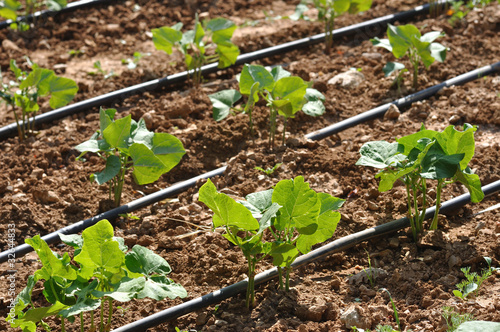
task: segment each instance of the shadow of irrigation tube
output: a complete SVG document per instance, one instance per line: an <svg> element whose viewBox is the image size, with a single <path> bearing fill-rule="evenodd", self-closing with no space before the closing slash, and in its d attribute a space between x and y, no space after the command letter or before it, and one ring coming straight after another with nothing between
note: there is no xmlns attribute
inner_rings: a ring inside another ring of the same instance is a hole
<svg viewBox="0 0 500 332"><path fill-rule="evenodd" d="M166 322L181 316L219 302L223 300L234 296L246 290L248 279L246 279L237 283L208 294L162 311L142 319L113 330L111 332L139 332ZM397 231L410 226L409 220L405 217L385 224L370 228L365 230L336 240L297 258L292 265L293 268L297 268L318 260L337 252L343 251L353 246L369 239ZM470 194L464 194L441 204L440 213L444 213L456 210L470 202ZM276 267L255 275L255 286L264 283L278 276ZM483 191L486 196L500 191L500 180L482 187ZM426 219L431 218L435 211L435 207L430 207L426 213Z"/></svg>
<svg viewBox="0 0 500 332"><path fill-rule="evenodd" d="M59 243L61 241L58 233L69 234L75 234L93 225L103 219L113 219L122 214L128 213L136 210L185 191L189 188L194 186L198 180L209 178L220 175L226 170L226 166L200 175L185 181L173 185L169 187L149 195L143 197L121 206L97 215L89 219L83 220L41 237L45 241L49 244ZM29 252L34 251L32 247L26 244L22 244L22 245L0 252L0 263L6 262L10 254L15 254L18 258Z"/></svg>
<svg viewBox="0 0 500 332"><path fill-rule="evenodd" d="M38 11L32 14L25 16L19 16L15 22L33 22L40 19L45 19L56 16L60 14L68 13L76 10L107 3L110 2L116 2L120 0L82 0L73 2L67 4L67 6L58 10L46 10ZM8 28L10 24L15 23L13 20L9 19L10 20L0 21L0 29Z"/></svg>
<svg viewBox="0 0 500 332"><path fill-rule="evenodd" d="M306 138L314 140L318 140L337 133L361 123L383 116L388 109L393 104L399 107L406 107L417 101L429 98L445 87L449 87L455 85L461 85L481 77L495 73L500 71L500 62L480 68L445 81L439 84L389 103L379 106L371 110L359 114L319 130L306 135Z"/></svg>
<svg viewBox="0 0 500 332"><path fill-rule="evenodd" d="M147 82L118 90L56 109L45 113L40 114L35 117L35 125L46 123L83 111L93 108L120 102L129 97L149 91L153 91L166 86L178 84L185 82L193 71L184 71L159 79L152 80ZM346 36L354 35L352 42L364 40L377 33L381 33L388 23L407 20L417 15L428 12L430 5L426 4L407 11L388 15L360 23L334 30L333 35L334 38L340 38ZM238 56L237 60L234 66L241 65L256 60L292 51L300 48L304 48L324 41L326 35L322 33L311 37L305 38L245 54ZM0 140L17 134L17 126L15 122L0 128ZM204 75L218 71L217 63L213 63L202 67L202 75Z"/></svg>
<svg viewBox="0 0 500 332"><path fill-rule="evenodd" d="M48 234L42 237L47 243L52 244L60 242L58 233L70 234L77 233L103 219L112 219L118 217L118 215L131 212L148 205L181 192L194 185L198 179L211 177L224 174L222 173L226 170L225 166L182 182L131 202L127 204L105 212L93 217L79 222L54 232ZM427 96L433 95L443 87L458 84L463 84L472 80L494 72L500 70L500 61L494 65L483 67L468 73L461 75L430 88L408 96L395 101L396 105L408 105L415 101L420 100ZM352 127L363 122L382 116L391 104L389 103L345 120L339 122L325 128L306 135L304 137L314 140L318 140ZM9 254L14 253L18 256L26 254L32 250L31 246L24 244L17 247L8 249L0 253L0 263L5 262L8 258Z"/></svg>

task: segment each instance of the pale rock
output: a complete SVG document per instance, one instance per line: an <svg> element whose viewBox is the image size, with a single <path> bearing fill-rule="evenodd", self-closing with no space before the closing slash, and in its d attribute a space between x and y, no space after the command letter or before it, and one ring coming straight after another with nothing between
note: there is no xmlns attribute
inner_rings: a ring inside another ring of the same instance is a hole
<svg viewBox="0 0 500 332"><path fill-rule="evenodd" d="M486 225L484 221L480 221L480 223L479 221L475 228L476 233L477 232L485 227Z"/></svg>
<svg viewBox="0 0 500 332"><path fill-rule="evenodd" d="M396 120L400 117L401 113L398 108L395 104L391 104L389 108L384 115L384 119L389 120Z"/></svg>
<svg viewBox="0 0 500 332"><path fill-rule="evenodd" d="M15 43L10 40L6 39L5 38L2 42L2 46L4 50L11 51L20 51L20 49Z"/></svg>
<svg viewBox="0 0 500 332"><path fill-rule="evenodd" d="M328 321L332 321L337 319L339 315L339 307L336 303L332 302L326 303L325 318Z"/></svg>
<svg viewBox="0 0 500 332"><path fill-rule="evenodd" d="M456 115L452 115L449 119L450 120L448 120L450 124L456 124L460 121L461 117L459 115L455 114Z"/></svg>
<svg viewBox="0 0 500 332"><path fill-rule="evenodd" d="M310 307L309 307L306 313L306 319L312 321L317 322L321 321L322 317L324 313L327 309L327 305L315 305Z"/></svg>
<svg viewBox="0 0 500 332"><path fill-rule="evenodd" d="M330 79L327 83L331 85L339 85L344 88L351 89L353 89L359 86L365 79L364 75L360 72L355 70L349 70L349 71L339 74Z"/></svg>
<svg viewBox="0 0 500 332"><path fill-rule="evenodd" d="M347 329L351 329L354 326L358 328L365 329L369 328L371 326L370 325L366 318L361 316L360 309L356 306L351 306L342 314L340 318L341 322L345 325Z"/></svg>
<svg viewBox="0 0 500 332"><path fill-rule="evenodd" d="M448 265L450 269L451 269L456 266L460 266L462 263L462 262L461 258L454 255L451 255L448 261Z"/></svg>
<svg viewBox="0 0 500 332"><path fill-rule="evenodd" d="M379 210L379 206L374 202L372 201L368 201L368 209L372 211L377 211Z"/></svg>
<svg viewBox="0 0 500 332"><path fill-rule="evenodd" d="M496 86L500 85L500 76L497 76L493 78L491 82L493 86Z"/></svg>
<svg viewBox="0 0 500 332"><path fill-rule="evenodd" d="M379 53L373 52L375 53L362 53L362 57L368 59L378 61L382 60L382 55Z"/></svg>
<svg viewBox="0 0 500 332"><path fill-rule="evenodd" d="M394 237L389 239L389 247L394 248L398 248L399 246L399 239Z"/></svg>
<svg viewBox="0 0 500 332"><path fill-rule="evenodd" d="M365 295L369 297L374 297L376 295L376 291L367 287L366 286L362 284L359 288L360 292L362 296ZM369 273L369 268L368 271Z"/></svg>
<svg viewBox="0 0 500 332"><path fill-rule="evenodd" d="M38 179L41 179L43 175L44 171L43 169L39 168L34 168L30 176L31 177Z"/></svg>
<svg viewBox="0 0 500 332"><path fill-rule="evenodd" d="M39 201L43 204L47 204L54 203L58 202L60 199L55 192L47 190L35 190L33 193L33 197Z"/></svg>
<svg viewBox="0 0 500 332"><path fill-rule="evenodd" d="M209 315L205 312L203 312L199 314L198 315L196 318L196 325L205 325L209 318L210 318Z"/></svg>

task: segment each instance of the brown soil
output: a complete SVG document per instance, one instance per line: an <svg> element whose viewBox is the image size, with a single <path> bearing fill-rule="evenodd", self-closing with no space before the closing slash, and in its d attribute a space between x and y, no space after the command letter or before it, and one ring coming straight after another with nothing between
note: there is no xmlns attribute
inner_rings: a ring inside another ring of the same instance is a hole
<svg viewBox="0 0 500 332"><path fill-rule="evenodd" d="M287 146L268 149L267 120L264 105L258 105L255 117L256 135L252 141L246 116L240 113L219 123L214 122L207 94L237 85L233 77L241 68L228 69L206 77L207 83L197 90L187 86L146 93L114 103L120 117L131 114L134 119L146 118L150 131L169 132L181 139L187 151L180 164L154 184L139 187L127 179L122 202L126 202L227 164L225 175L212 179L219 189L239 197L269 188L280 180L303 175L313 188L348 200L341 210L342 217L333 240L404 216L404 188L400 186L379 195L373 169L355 166L361 144L373 140L391 140L417 131L423 122L428 129L441 130L451 124L476 123L476 155L470 164L485 185L500 179L500 77L488 77L460 86L447 88L428 100L412 104L398 119L376 119L317 142L304 141L303 135L397 98L391 78L383 78L383 63L394 60L391 54L358 37L337 41L331 56L324 55L322 45L259 61L263 65L282 64L293 74L311 81L326 97L326 114L318 119L299 114L287 127ZM494 267L500 267L500 210L478 213L500 201L498 192L473 205L469 205L441 218L440 231L426 234L421 242L414 244L408 229L386 237L378 238L293 271L289 295L277 291L276 279L256 289L257 307L245 311L241 295L151 329L155 331L194 330L213 331L347 331L339 316L352 306L358 308L365 327L374 328L378 324L395 324L389 300L379 288L387 288L395 301L404 329L416 331L446 331L446 325L441 316L443 306L451 306L459 313L471 313L479 320L500 321L500 274L489 277L475 297L465 303L451 294L463 276L459 268L469 266L473 272L486 268L484 256L492 257ZM47 20L40 27L23 34L8 30L0 31L1 46L0 63L5 80L11 78L7 69L10 58L25 66L24 56L79 83L78 101L184 70L180 55L169 56L154 49L148 30L181 21L189 28L194 16L187 8L193 8L212 17L225 16L239 24L248 23L233 39L244 53L322 32L320 23L265 19L264 10L272 16L291 14L297 1L232 1L140 2L126 1ZM37 234L46 234L97 214L108 197L107 187L89 183L89 174L101 170L104 164L95 156L87 156L87 161L74 161L78 153L73 147L89 138L98 127L98 109L93 109L38 128L40 134L20 144L16 137L0 141L0 230L7 235L7 223L15 223L17 244ZM245 257L217 233L210 232L211 212L196 199L201 180L194 189L132 213L141 219L115 219L116 234L125 238L127 245L143 244L167 259L173 269L171 276L188 290L188 301L246 278ZM445 62L420 71L419 84L422 89L471 70L496 62L500 53L500 6L495 4L470 13L465 21L450 27L445 16L417 18L412 22L425 31L440 30L447 34L438 41L451 49ZM125 304L127 310L113 319L113 329L183 302L179 299L157 302L146 299ZM338 18L338 27L418 6L414 0L392 1L375 0L373 9L361 15ZM351 68L360 68L365 80L357 87L349 89L326 84L330 78ZM28 276L39 267L34 253L17 258L16 288L20 292ZM0 266L0 315L6 316L8 264ZM373 286L359 277L368 266L368 252L372 266L384 270ZM120 63L137 51L152 54L142 59L137 68L131 71ZM118 74L108 79L87 74L98 59L104 70ZM444 201L467 192L458 184L445 187ZM282 162L282 166L269 177L254 169L255 165L266 169ZM1 126L14 121L10 112L0 113ZM268 260L258 266L258 273L272 267ZM412 93L408 76L402 93ZM68 50L84 51L80 56L69 56ZM379 53L382 60L375 59L362 53ZM0 322L1 330L12 330L4 320ZM7 238L0 238L0 247L5 251ZM58 331L58 320L48 323ZM381 28L378 37L385 37Z"/></svg>

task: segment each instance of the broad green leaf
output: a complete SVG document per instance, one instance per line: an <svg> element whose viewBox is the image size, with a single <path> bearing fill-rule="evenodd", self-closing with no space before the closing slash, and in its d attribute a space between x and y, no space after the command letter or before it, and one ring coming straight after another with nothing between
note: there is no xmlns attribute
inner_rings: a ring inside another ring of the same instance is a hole
<svg viewBox="0 0 500 332"><path fill-rule="evenodd" d="M281 67L283 66L277 66L272 68L271 73L272 76L274 81L276 82L282 78L285 77L290 77L291 75L292 74Z"/></svg>
<svg viewBox="0 0 500 332"><path fill-rule="evenodd" d="M383 169L389 166L395 166L396 163L405 159L405 155L400 155L400 157L397 157L398 153L398 143L391 143L384 141L372 141L364 144L360 149L361 158L356 162L356 165L368 166Z"/></svg>
<svg viewBox="0 0 500 332"><path fill-rule="evenodd" d="M141 185L151 183L159 179L159 177L168 171L167 167L153 151L143 144L137 143L133 143L129 149L129 153L133 161L134 167L132 174L137 184ZM176 155L172 153L172 158L177 159Z"/></svg>
<svg viewBox="0 0 500 332"><path fill-rule="evenodd" d="M311 88L307 88L306 91L306 93L304 97L307 101L311 102L312 101L320 101L324 102L326 100L324 95L322 93L315 89Z"/></svg>
<svg viewBox="0 0 500 332"><path fill-rule="evenodd" d="M16 93L14 96L15 104L21 108L24 112L28 112L28 113L32 112L36 112L39 110L39 106L35 101L31 99L26 96L22 95Z"/></svg>
<svg viewBox="0 0 500 332"><path fill-rule="evenodd" d="M331 238L335 231L341 216L337 210L341 207L345 200L337 198L325 193L318 193L318 199L321 203L321 209L317 220L318 226L315 233L309 235L303 234L297 239L297 249L304 254L308 253L315 244L323 242Z"/></svg>
<svg viewBox="0 0 500 332"><path fill-rule="evenodd" d="M499 332L500 330L500 323L496 322L482 321L468 321L470 322L465 322L460 325L459 326L456 330L456 332Z"/></svg>
<svg viewBox="0 0 500 332"><path fill-rule="evenodd" d="M484 197L484 193L482 190L480 178L477 174L473 174L469 167L466 167L466 170L456 172L457 180L464 185L465 185L469 192L471 197L471 202L476 203L481 201Z"/></svg>
<svg viewBox="0 0 500 332"><path fill-rule="evenodd" d="M148 276L156 274L161 275L166 275L170 273L171 269L169 265L165 259L147 248L143 247L139 245L135 245L132 249L132 251L126 254L125 259L125 263L128 269L133 272L142 274Z"/></svg>
<svg viewBox="0 0 500 332"><path fill-rule="evenodd" d="M24 241L29 245L32 246L35 251L42 262L43 266L40 270L39 276L46 280L48 280L53 277L59 277L64 278L70 280L75 280L77 276L71 265L69 264L67 252L63 258L63 259L58 258L52 251L44 240L37 234L34 238L28 238ZM68 262L66 265L65 262Z"/></svg>
<svg viewBox="0 0 500 332"><path fill-rule="evenodd" d="M94 152L105 151L109 149L110 149L110 145L104 140L91 139L89 140L84 142L76 146L75 149L81 152L84 154L87 152Z"/></svg>
<svg viewBox="0 0 500 332"><path fill-rule="evenodd" d="M292 180L281 180L276 186L273 192L272 198L273 202L281 205L279 222L274 225L278 230L282 230L286 227L296 227L298 231L302 233L309 225L316 223L320 210L321 204L317 197L317 193L313 190L309 188L309 184L304 182L303 176L299 176Z"/></svg>
<svg viewBox="0 0 500 332"><path fill-rule="evenodd" d="M81 233L84 241L81 253L74 257L74 260L82 265L92 269L99 268L103 269L112 273L118 273L123 265L125 257L124 253L120 250L118 242L113 240L113 228L109 221L103 219L94 225L86 229Z"/></svg>
<svg viewBox="0 0 500 332"><path fill-rule="evenodd" d="M377 37L370 39L370 40L374 46L381 47L386 49L391 52L393 51L393 46L392 48L390 41L389 43L389 39L380 39Z"/></svg>
<svg viewBox="0 0 500 332"><path fill-rule="evenodd" d="M350 14L354 14L365 11L371 8L372 2L372 0L351 0L349 11Z"/></svg>
<svg viewBox="0 0 500 332"><path fill-rule="evenodd" d="M92 291L92 295L99 298L105 297L109 297L117 301L122 302L128 302L133 299L141 292L145 285L146 280L143 276L139 278L130 279L128 278L123 278L115 287L113 291L98 291L96 290Z"/></svg>
<svg viewBox="0 0 500 332"><path fill-rule="evenodd" d="M295 246L291 244L287 243L283 243L279 244L273 243L272 249L269 254L273 257L273 265L278 266L284 267L286 266L290 266L293 262L298 256L299 252Z"/></svg>
<svg viewBox="0 0 500 332"><path fill-rule="evenodd" d="M465 169L472 158L474 156L475 146L474 134L477 129L476 127L471 127L464 131L459 131L454 128L454 126L448 126L443 132L436 136L436 139L447 155L462 153L465 155L463 159L460 163L460 169Z"/></svg>
<svg viewBox="0 0 500 332"><path fill-rule="evenodd" d="M131 127L131 115L128 115L109 124L105 130L103 130L102 135L105 140L113 148L120 148L125 149L129 147L129 142Z"/></svg>
<svg viewBox="0 0 500 332"><path fill-rule="evenodd" d="M272 197L273 189L269 189L269 190L262 191L249 194L245 198L247 204L253 208L249 208L250 211L253 211L261 213L268 209L273 203L272 201ZM242 204L245 202L241 202Z"/></svg>
<svg viewBox="0 0 500 332"><path fill-rule="evenodd" d="M427 179L444 179L453 177L459 168L460 161L463 159L464 155L463 153L459 154L448 155L440 154L429 154L425 156L421 163L422 169L420 173L420 176Z"/></svg>
<svg viewBox="0 0 500 332"><path fill-rule="evenodd" d="M412 44L412 38L417 38L418 40L421 36L420 31L415 26L410 24L398 26L394 26L388 23L387 33L389 41L392 46L392 51L393 55L397 58L404 56Z"/></svg>
<svg viewBox="0 0 500 332"><path fill-rule="evenodd" d="M218 43L215 51L219 56L219 59L218 68L225 68L230 66L231 65L235 64L236 61L238 56L239 56L240 52L239 48L235 45L229 42L224 42L226 43Z"/></svg>
<svg viewBox="0 0 500 332"><path fill-rule="evenodd" d="M19 1L15 0L3 0L0 4L0 16L1 16L8 20L9 19L16 22L17 16L16 12L20 9L22 5Z"/></svg>
<svg viewBox="0 0 500 332"><path fill-rule="evenodd" d="M435 41L438 38L445 36L445 34L444 32L436 31L432 31L423 35L420 39L422 42L426 42L431 43Z"/></svg>
<svg viewBox="0 0 500 332"><path fill-rule="evenodd" d="M259 92L260 84L259 82L255 82L252 86L249 93L247 102L245 105L244 109L244 113L249 114L251 113L255 104L259 101L259 97L258 92Z"/></svg>
<svg viewBox="0 0 500 332"><path fill-rule="evenodd" d="M217 44L230 40L233 34L237 27L233 22L224 18L216 18L209 21L206 26L207 30L212 31L212 41Z"/></svg>
<svg viewBox="0 0 500 332"><path fill-rule="evenodd" d="M272 102L272 106L276 109L277 109L279 114L287 118L293 118L295 114L298 110L294 110L294 109L291 102L290 101L285 99L286 100L273 100Z"/></svg>
<svg viewBox="0 0 500 332"><path fill-rule="evenodd" d="M52 78L49 82L50 85L49 89L51 96L49 104L53 109L61 107L66 105L73 99L76 94L78 90L78 85L73 80L66 78L57 76Z"/></svg>
<svg viewBox="0 0 500 332"><path fill-rule="evenodd" d="M41 307L28 310L25 315L21 318L16 319L13 324L10 325L13 327L18 327L30 322L35 324L47 317L56 315L62 310L67 308L67 306L57 301L56 303L48 307Z"/></svg>
<svg viewBox="0 0 500 332"><path fill-rule="evenodd" d="M264 213L259 221L259 229L257 233L258 234L262 233L272 225L272 218L276 217L278 212L281 207L278 203L273 203Z"/></svg>
<svg viewBox="0 0 500 332"><path fill-rule="evenodd" d="M292 109L292 115L301 110L305 94L306 94L307 84L299 77L293 76L295 77L284 77L277 81L274 86L272 93L274 99L285 100L289 101L291 105Z"/></svg>
<svg viewBox="0 0 500 332"><path fill-rule="evenodd" d="M22 71L17 65L16 61L13 59L11 59L10 62L10 68L11 70L14 74L17 80L18 79L22 76Z"/></svg>
<svg viewBox="0 0 500 332"><path fill-rule="evenodd" d="M398 151L404 155L408 156L413 149L419 145L418 141L423 138L433 139L435 137L439 135L439 132L425 129L410 135L405 136L396 140L398 143Z"/></svg>
<svg viewBox="0 0 500 332"><path fill-rule="evenodd" d="M387 62L387 64L383 67L383 71L386 77L390 76L392 73L396 72L405 68L404 64L397 62Z"/></svg>
<svg viewBox="0 0 500 332"><path fill-rule="evenodd" d="M158 276L147 279L145 283L144 288L138 293L137 298L140 299L147 297L157 300L162 300L168 297L168 298L173 299L177 297L182 298L187 297L187 291L179 284L175 283L170 279L164 276Z"/></svg>
<svg viewBox="0 0 500 332"><path fill-rule="evenodd" d="M67 245L70 246L75 249L74 256L75 256L80 252L83 245L83 239L81 235L77 234L69 234L67 235L62 233L58 233L59 236L62 242L63 242Z"/></svg>
<svg viewBox="0 0 500 332"><path fill-rule="evenodd" d="M132 141L136 143L141 143L145 145L152 150L153 146L153 138L155 134L147 129L146 123L145 122L143 118L142 117L133 130L132 128L131 137Z"/></svg>
<svg viewBox="0 0 500 332"><path fill-rule="evenodd" d="M36 282L34 275L29 275L28 278L25 288L18 294L15 300L15 304L13 312L12 311L12 309L10 309L9 313L14 313L14 317L19 317L19 316L26 307L30 304L32 295L32 292Z"/></svg>
<svg viewBox="0 0 500 332"><path fill-rule="evenodd" d="M310 116L319 116L323 114L324 114L325 110L326 110L324 105L323 102L319 101L309 101L302 107L302 111L306 114Z"/></svg>
<svg viewBox="0 0 500 332"><path fill-rule="evenodd" d="M241 97L241 93L233 89L229 89L231 90L226 90L220 91L216 93L208 95L213 107L213 117L215 121L220 121L227 117L230 113L231 108Z"/></svg>
<svg viewBox="0 0 500 332"><path fill-rule="evenodd" d="M114 117L116 113L116 109L108 109L100 108L99 114L100 122L100 129L102 133L113 121Z"/></svg>
<svg viewBox="0 0 500 332"><path fill-rule="evenodd" d="M195 24L194 35L193 40L195 44L201 46L201 44L202 40L205 35L205 31L204 31L202 26L200 22L197 21ZM204 53L205 53L203 49L201 52Z"/></svg>
<svg viewBox="0 0 500 332"><path fill-rule="evenodd" d="M152 141L153 145L152 147L152 151L157 158L162 162L164 166L164 170L162 174L169 171L178 164L186 152L185 151L181 141L173 135L166 133L155 133ZM135 167L135 160L134 162L134 169Z"/></svg>
<svg viewBox="0 0 500 332"><path fill-rule="evenodd" d="M439 62L443 63L445 59L447 54L447 48L441 44L439 43L432 43L429 47L430 53L433 58Z"/></svg>
<svg viewBox="0 0 500 332"><path fill-rule="evenodd" d="M348 11L350 6L351 6L351 1L353 0L337 0L333 1L333 7L335 14L335 16L339 16L344 13Z"/></svg>
<svg viewBox="0 0 500 332"><path fill-rule="evenodd" d="M47 7L49 10L58 11L67 6L67 1L65 0L47 0L46 5L47 3Z"/></svg>
<svg viewBox="0 0 500 332"><path fill-rule="evenodd" d="M214 228L222 226L232 226L247 230L255 230L259 229L259 222L254 218L249 210L245 207L226 195L221 193L217 193L215 185L208 179L206 183L199 189L199 200L204 203L214 212L213 221Z"/></svg>
<svg viewBox="0 0 500 332"><path fill-rule="evenodd" d="M257 65L251 65L245 64L240 76L239 86L241 94L248 95L251 93L251 88L254 83L258 81L260 90L272 90L275 83L273 77L263 66Z"/></svg>
<svg viewBox="0 0 500 332"><path fill-rule="evenodd" d="M121 166L121 162L119 157L115 155L112 155L107 158L105 168L102 172L96 173L94 174L93 179L100 185L105 183L114 178L120 172Z"/></svg>
<svg viewBox="0 0 500 332"><path fill-rule="evenodd" d="M178 23L171 27L163 27L156 29L152 29L153 38L153 42L155 46L158 50L163 50L168 54L172 54L172 48L176 43L181 41L183 35L180 30L182 27L182 23Z"/></svg>

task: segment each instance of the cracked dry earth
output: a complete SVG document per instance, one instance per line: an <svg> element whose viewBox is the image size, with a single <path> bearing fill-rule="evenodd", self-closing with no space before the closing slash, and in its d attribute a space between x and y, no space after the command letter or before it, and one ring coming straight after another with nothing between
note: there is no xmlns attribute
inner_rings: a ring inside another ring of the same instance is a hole
<svg viewBox="0 0 500 332"><path fill-rule="evenodd" d="M206 77L207 83L198 89L187 86L168 87L115 102L119 118L131 114L134 119L145 118L150 130L171 133L181 139L187 151L180 164L152 185L140 186L127 179L122 202L127 202L224 165L228 166L223 175L212 179L220 191L238 197L270 188L280 180L302 175L313 189L347 199L341 210L342 218L332 240L405 216L404 186L379 194L373 169L355 166L362 143L374 140L392 140L418 130L422 123L429 129L440 130L451 124L459 126L467 122L477 125L476 154L470 164L484 185L500 180L500 77L495 75L445 89L429 99L315 142L301 138L306 134L400 97L391 86L392 78L383 78L383 63L394 60L385 50L374 48L367 39L343 39L335 42L335 52L327 57L319 45L255 62L263 65L282 64L293 74L314 82L314 87L326 95L326 112L320 119L299 115L287 125L287 145L269 150L265 105L259 104L255 112L256 136L251 138L246 115L238 114L218 123L213 121L208 94L237 85L234 76L242 67L225 70ZM353 311L358 313L357 327L374 329L378 323L396 326L386 288L394 299L404 331L447 331L441 308L451 306L458 314L472 313L476 319L500 322L500 274L492 274L469 301L463 301L451 294L463 277L461 266L479 272L487 267L483 257L491 257L493 267L500 267L500 209L484 210L499 203L500 194L496 193L441 217L439 230L427 233L415 244L408 229L374 239L296 269L291 275L291 293L279 292L276 279L256 288L257 304L252 310L245 310L243 294L148 330L153 331L197 330L203 331L349 331L342 316ZM265 19L264 10L272 16L292 14L297 1L235 1L194 1L191 7L180 1L120 1L48 20L40 28L23 35L8 30L0 31L2 46L0 61L3 77L9 79L8 62L12 57L25 67L23 55L79 83L77 101L183 70L182 58L155 51L147 30L181 21L188 27L194 15L186 8L193 8L212 17L223 16L245 25L233 38L244 53L322 32L320 23ZM0 230L6 235L8 222L16 225L16 242L21 245L26 237L49 233L106 210L107 187L89 183L89 175L104 168L100 158L89 155L85 161L74 161L78 153L72 148L90 137L98 126L97 108L39 127L39 135L19 144L17 137L0 140ZM133 212L139 219L114 219L115 235L124 237L127 245L142 244L167 259L173 270L171 277L188 290L188 298L156 302L146 299L125 304L125 310L113 318L112 329L245 279L245 257L219 234L211 231L211 212L197 200L201 180L196 186L179 195ZM470 13L465 20L452 27L444 14L436 18L418 17L411 22L425 31L436 30L447 32L439 41L450 49L445 62L420 71L420 90L471 70L497 62L500 51L500 6L496 3ZM375 1L372 9L360 15L338 18L338 27L418 6L416 1ZM21 291L28 276L40 266L34 253L16 258L16 291ZM362 80L356 85L328 84L332 76L360 67ZM5 316L7 312L8 264L0 264L0 315ZM132 71L120 62L136 51L150 54ZM97 59L106 70L118 74L109 78L87 75ZM457 184L445 187L443 201L466 193L466 189ZM372 287L364 270L369 268L368 257L377 275ZM284 163L269 177L253 167L268 168ZM5 125L14 120L1 106L0 124ZM41 283L34 289L35 303L42 305ZM257 273L272 267L271 261L262 261ZM47 321L54 331L60 330L59 320ZM402 93L412 93L408 76ZM71 49L84 51L79 57L68 56ZM1 330L14 331L5 321L0 321ZM7 237L0 238L0 249L7 249ZM372 32L382 38L385 28ZM76 331L78 326L69 324L68 331ZM63 246L54 246L55 250L68 250Z"/></svg>

